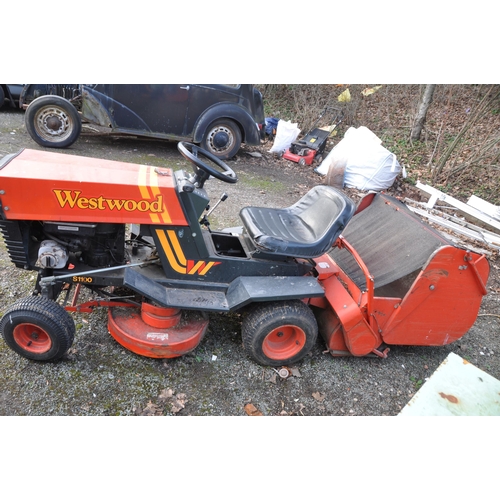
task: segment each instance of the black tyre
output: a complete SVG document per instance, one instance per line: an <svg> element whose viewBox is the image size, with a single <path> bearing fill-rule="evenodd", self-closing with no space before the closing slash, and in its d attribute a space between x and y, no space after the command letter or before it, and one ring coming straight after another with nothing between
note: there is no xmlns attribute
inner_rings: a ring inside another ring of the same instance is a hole
<svg viewBox="0 0 500 500"><path fill-rule="evenodd" d="M299 300L284 302L277 302L254 306L242 322L242 334L243 346L246 354L261 365L278 366L295 363L303 359L310 351L316 343L318 332L318 327L316 319L310 308Z"/></svg>
<svg viewBox="0 0 500 500"><path fill-rule="evenodd" d="M15 352L28 359L40 361L55 361L61 358L71 346L74 340L75 328L73 320L65 309L58 304L42 297L29 297L18 302L10 307L5 313L0 323L0 330L7 345Z"/></svg>
<svg viewBox="0 0 500 500"><path fill-rule="evenodd" d="M36 98L27 108L25 116L25 125L32 139L40 145L46 147L66 148L73 144L78 138L81 132L81 120L77 110L70 102L59 96L48 95Z"/></svg>
<svg viewBox="0 0 500 500"><path fill-rule="evenodd" d="M214 122L208 127L201 144L202 148L208 151L222 160L231 158L240 150L242 138L240 129L234 121L225 119L227 120L219 120Z"/></svg>
<svg viewBox="0 0 500 500"><path fill-rule="evenodd" d="M5 100L5 93L2 87L0 85L0 108L2 108L4 104Z"/></svg>

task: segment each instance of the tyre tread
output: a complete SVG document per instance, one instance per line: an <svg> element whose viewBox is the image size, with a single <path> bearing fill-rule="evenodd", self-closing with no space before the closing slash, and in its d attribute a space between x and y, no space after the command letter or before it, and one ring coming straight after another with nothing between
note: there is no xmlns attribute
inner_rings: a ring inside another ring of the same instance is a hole
<svg viewBox="0 0 500 500"><path fill-rule="evenodd" d="M294 363L303 359L313 347L316 342L318 331L317 322L313 312L306 304L299 300L282 302L274 302L262 305L260 304L255 305L244 319L242 325L242 335L243 347L248 356L263 365L277 366ZM280 321L283 325L289 323L299 324L306 333L306 344L300 353L287 360L274 360L267 357L262 350L262 341L265 336L265 332L279 326Z"/></svg>
<svg viewBox="0 0 500 500"><path fill-rule="evenodd" d="M71 346L74 340L75 332L75 324L68 312L61 306L55 302L39 296L30 296L22 299L9 307L4 314L0 323L0 329L5 341L10 348L19 354L30 359L45 361L54 361L61 358ZM49 323L57 340L57 347L54 352L49 355L28 354L14 342L10 326L17 318L27 315L31 317L34 322Z"/></svg>

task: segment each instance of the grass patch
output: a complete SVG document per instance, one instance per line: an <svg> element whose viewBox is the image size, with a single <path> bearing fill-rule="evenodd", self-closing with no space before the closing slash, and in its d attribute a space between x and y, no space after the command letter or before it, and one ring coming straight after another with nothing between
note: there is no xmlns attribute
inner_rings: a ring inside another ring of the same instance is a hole
<svg viewBox="0 0 500 500"><path fill-rule="evenodd" d="M286 186L281 182L271 178L267 177L260 177L246 173L241 172L238 174L239 178L239 182L244 185L251 188L263 191L274 192L281 192L285 190Z"/></svg>

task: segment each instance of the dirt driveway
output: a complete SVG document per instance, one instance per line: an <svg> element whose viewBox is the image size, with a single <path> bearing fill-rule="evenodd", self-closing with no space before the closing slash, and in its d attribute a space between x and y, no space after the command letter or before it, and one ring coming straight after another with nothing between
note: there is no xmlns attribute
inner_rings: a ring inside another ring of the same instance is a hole
<svg viewBox="0 0 500 500"><path fill-rule="evenodd" d="M158 360L140 357L119 346L107 332L105 309L89 315L74 315L77 331L74 345L61 362L43 364L31 362L14 354L0 339L0 415L246 415L252 411L266 415L397 415L419 388L450 352L454 352L495 377L500 379L500 342L499 335L500 295L499 260L492 260L488 292L478 318L472 329L457 343L442 347L392 347L388 359L368 358L332 358L320 339L306 360L292 368L289 378L281 378L275 369L260 366L248 359L242 351L239 314L212 315L208 333L194 352L178 359ZM258 148L244 149L230 164L241 180L235 185L224 184L212 179L206 189L214 200L226 191L230 198L216 210L210 221L215 229L239 224L238 211L247 204L288 206L314 185L323 181L309 168L303 169L294 163L276 160L266 153L270 146ZM83 135L72 148L61 153L180 168L188 168L173 143L156 142ZM34 282L34 275L16 269L10 262L2 242L0 249L0 312L19 298L29 295ZM24 112L6 109L0 112L0 157L23 148L42 149L31 140L24 127ZM251 156L250 152L262 152L261 158Z"/></svg>

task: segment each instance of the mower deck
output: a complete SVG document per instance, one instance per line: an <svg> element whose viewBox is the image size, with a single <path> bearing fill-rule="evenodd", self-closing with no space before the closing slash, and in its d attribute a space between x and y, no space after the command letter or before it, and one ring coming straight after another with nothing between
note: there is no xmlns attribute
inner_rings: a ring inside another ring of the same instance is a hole
<svg viewBox="0 0 500 500"><path fill-rule="evenodd" d="M196 313L191 313L189 316L177 309L156 307L144 302L141 310L127 308L111 307L108 313L108 331L116 341L129 350L139 355L154 358L172 358L181 356L195 349L207 331L209 321Z"/></svg>

